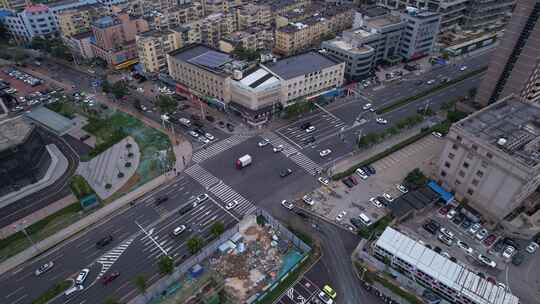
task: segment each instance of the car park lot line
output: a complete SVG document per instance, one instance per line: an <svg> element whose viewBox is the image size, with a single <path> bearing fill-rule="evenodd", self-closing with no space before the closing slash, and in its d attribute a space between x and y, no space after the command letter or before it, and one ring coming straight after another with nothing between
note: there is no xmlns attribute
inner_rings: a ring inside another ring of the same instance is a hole
<svg viewBox="0 0 540 304"><path fill-rule="evenodd" d="M302 276L288 289L282 294L274 304L301 304L310 303L311 299L318 296L316 295L320 292L320 288L306 277Z"/></svg>

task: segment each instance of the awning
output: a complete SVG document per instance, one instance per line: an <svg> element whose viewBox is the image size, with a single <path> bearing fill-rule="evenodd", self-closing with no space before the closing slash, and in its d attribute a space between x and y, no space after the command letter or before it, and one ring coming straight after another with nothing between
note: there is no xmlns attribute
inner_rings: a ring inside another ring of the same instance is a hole
<svg viewBox="0 0 540 304"><path fill-rule="evenodd" d="M454 196L453 194L449 192L444 189L434 181L430 181L428 184L429 187L434 191L447 203L453 200Z"/></svg>

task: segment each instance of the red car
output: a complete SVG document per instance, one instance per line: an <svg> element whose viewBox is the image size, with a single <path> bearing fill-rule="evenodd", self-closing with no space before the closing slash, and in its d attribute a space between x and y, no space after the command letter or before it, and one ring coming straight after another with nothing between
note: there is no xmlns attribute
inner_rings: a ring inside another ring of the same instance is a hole
<svg viewBox="0 0 540 304"><path fill-rule="evenodd" d="M484 246L489 247L490 247L494 244L497 239L497 236L493 234L491 234L487 236L483 241Z"/></svg>
<svg viewBox="0 0 540 304"><path fill-rule="evenodd" d="M349 176L349 178L352 182L354 185L358 185L358 182L354 176Z"/></svg>
<svg viewBox="0 0 540 304"><path fill-rule="evenodd" d="M103 285L107 285L108 284L118 277L121 274L117 271L112 273L111 273L108 275L103 277L102 282Z"/></svg>
<svg viewBox="0 0 540 304"><path fill-rule="evenodd" d="M452 206L448 205L447 205L443 206L443 207L439 209L439 214L440 214L444 216L452 209Z"/></svg>

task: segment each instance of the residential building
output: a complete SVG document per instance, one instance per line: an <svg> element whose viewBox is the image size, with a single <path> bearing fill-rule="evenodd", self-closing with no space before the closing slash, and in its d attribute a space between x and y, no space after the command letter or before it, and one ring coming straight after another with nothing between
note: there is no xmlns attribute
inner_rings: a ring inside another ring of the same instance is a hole
<svg viewBox="0 0 540 304"><path fill-rule="evenodd" d="M274 51L279 54L288 55L297 53L314 46L318 46L321 41L326 35L334 35L353 26L353 10L346 6L333 7L328 7L323 11L301 21L302 22L291 23L276 29L275 36L275 46Z"/></svg>
<svg viewBox="0 0 540 304"><path fill-rule="evenodd" d="M176 1L170 0L133 0L128 2L129 9L131 10L132 14L139 16L143 16L145 17L154 14L166 14L169 10L173 9L177 6L184 6L190 4L181 4Z"/></svg>
<svg viewBox="0 0 540 304"><path fill-rule="evenodd" d="M16 11L23 9L27 6L31 4L31 2L27 0L0 0L0 8Z"/></svg>
<svg viewBox="0 0 540 304"><path fill-rule="evenodd" d="M516 2L516 0L468 0L462 28L466 30L481 30L485 29L490 30L497 30L503 28L511 16L511 13Z"/></svg>
<svg viewBox="0 0 540 304"><path fill-rule="evenodd" d="M128 8L129 4L128 0L97 0L97 2L107 9L101 12L103 15L116 13L118 10L122 10Z"/></svg>
<svg viewBox="0 0 540 304"><path fill-rule="evenodd" d="M194 2L181 5L175 6L160 12L156 11L153 11L144 15L144 19L148 22L150 29L161 30L170 29L178 27L200 19L203 17L203 13L202 6L200 2Z"/></svg>
<svg viewBox="0 0 540 304"><path fill-rule="evenodd" d="M427 56L429 56L432 52L436 42L440 24L440 14L427 11L422 11L414 8L410 8L400 14L401 20L405 25L401 42L400 55L406 60L412 60Z"/></svg>
<svg viewBox="0 0 540 304"><path fill-rule="evenodd" d="M420 285L418 289L428 288L449 303L464 304L519 304L519 298L511 293L509 288L487 279L485 275L481 275L476 271L467 268L463 263L455 262L433 250L422 242L414 240L401 232L391 227L387 227L377 240L373 246L373 255L382 262L389 261L389 266L398 271L395 275L403 275Z"/></svg>
<svg viewBox="0 0 540 304"><path fill-rule="evenodd" d="M219 48L220 40L234 31L235 27L233 15L229 14L216 13L201 19L193 21L182 26L187 35L189 43L202 43L215 48Z"/></svg>
<svg viewBox="0 0 540 304"><path fill-rule="evenodd" d="M94 54L116 68L121 68L127 65L136 63L137 55L137 50L135 40L136 34L150 30L149 29L147 22L140 18L136 18L131 16L126 13L121 13L116 15L103 17L95 21L92 25L92 30L96 41L92 45Z"/></svg>
<svg viewBox="0 0 540 304"><path fill-rule="evenodd" d="M521 101L516 95L511 95L470 115L466 118L452 125L448 134L445 138L445 147L440 158L438 176L439 182L444 188L455 193L456 200L467 200L469 205L479 211L486 218L499 223L508 215L523 207L528 209L538 201L534 196L540 185L540 129L537 121L540 116L540 109L539 105ZM535 198L530 201L529 197Z"/></svg>
<svg viewBox="0 0 540 304"><path fill-rule="evenodd" d="M345 63L334 60L318 52L312 51L284 58L273 62L262 64L260 65L281 80L281 92L280 101L283 107L287 107L302 99L317 96L324 92L341 87L343 84L344 79Z"/></svg>
<svg viewBox="0 0 540 304"><path fill-rule="evenodd" d="M145 73L150 73L167 72L167 54L182 47L184 42L180 33L176 31L166 30L159 31L153 30L136 35L136 40L138 57Z"/></svg>
<svg viewBox="0 0 540 304"><path fill-rule="evenodd" d="M86 32L80 33L68 36L62 36L62 41L63 39L65 45L69 48L76 62L77 62L94 58L95 56L92 45L94 40L93 34L90 30Z"/></svg>
<svg viewBox="0 0 540 304"><path fill-rule="evenodd" d="M232 65L234 60L230 55L208 47L201 44L192 44L172 52L167 55L169 74L177 83L177 92L182 94L200 98L212 104L218 104L224 107L230 100L230 96L229 83L231 79L232 70L227 68Z"/></svg>
<svg viewBox="0 0 540 304"><path fill-rule="evenodd" d="M219 49L224 52L231 53L236 48L240 47L244 49L251 50L261 50L270 49L273 45L273 34L271 30L267 29L254 27L254 28L247 29L244 31L237 31L230 34L220 40L219 45Z"/></svg>
<svg viewBox="0 0 540 304"><path fill-rule="evenodd" d="M305 7L311 4L313 2L310 0L259 0L256 4L263 5L269 5L272 11L273 17L280 15L286 12Z"/></svg>
<svg viewBox="0 0 540 304"><path fill-rule="evenodd" d="M272 26L272 22L273 20L271 8L269 5L260 5L249 3L242 6L236 7L236 19L237 29L241 31L256 27L263 27L268 28Z"/></svg>
<svg viewBox="0 0 540 304"><path fill-rule="evenodd" d="M95 4L90 4L86 5L73 9L65 10L60 12L56 15L58 22L60 33L63 36L72 36L81 33L87 32L91 30L91 23L98 18L102 17L109 11L101 4L97 3Z"/></svg>
<svg viewBox="0 0 540 304"><path fill-rule="evenodd" d="M505 30L504 35L492 57L486 74L478 90L476 101L482 105L487 105L507 96L513 94L527 101L536 103L540 102L540 50L540 0L519 0L511 19Z"/></svg>
<svg viewBox="0 0 540 304"><path fill-rule="evenodd" d="M360 25L360 28L365 30L368 33L360 33L359 37L364 36L365 42L375 49L376 54L374 59L377 64L382 61L393 62L397 62L401 60L400 54L401 50L400 44L406 24L401 19L399 15L375 13L373 14L369 11L365 11L355 16L355 24Z"/></svg>

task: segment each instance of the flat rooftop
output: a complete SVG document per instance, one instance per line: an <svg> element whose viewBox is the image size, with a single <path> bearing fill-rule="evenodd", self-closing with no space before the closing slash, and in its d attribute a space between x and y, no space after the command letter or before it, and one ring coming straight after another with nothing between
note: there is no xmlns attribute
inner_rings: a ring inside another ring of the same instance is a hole
<svg viewBox="0 0 540 304"><path fill-rule="evenodd" d="M24 120L22 116L11 119L7 119L0 122L0 151L2 151L22 143L27 137L30 133L33 130L34 126Z"/></svg>
<svg viewBox="0 0 540 304"><path fill-rule="evenodd" d="M179 60L187 62L214 71L219 72L224 65L233 61L233 58L229 54L212 49L201 44L195 44L174 51L168 54Z"/></svg>
<svg viewBox="0 0 540 304"><path fill-rule="evenodd" d="M362 54L364 54L373 51L373 48L372 48L368 46L356 46L345 40L341 39L334 39L326 42L331 45L332 45L337 48L344 50L351 53Z"/></svg>
<svg viewBox="0 0 540 304"><path fill-rule="evenodd" d="M368 27L379 28L397 24L401 23L401 19L399 17L390 15L384 15L382 16L376 17L366 20L366 23Z"/></svg>
<svg viewBox="0 0 540 304"><path fill-rule="evenodd" d="M288 80L296 77L314 72L339 64L339 63L317 52L312 51L300 54L281 59L274 63L266 64L265 66L274 73L283 79Z"/></svg>
<svg viewBox="0 0 540 304"><path fill-rule="evenodd" d="M480 140L509 155L521 163L526 166L533 167L537 165L540 161L540 108L531 104L519 101L516 97L509 97L493 104L473 114L461 121L457 123L456 127L461 129L475 138Z"/></svg>

